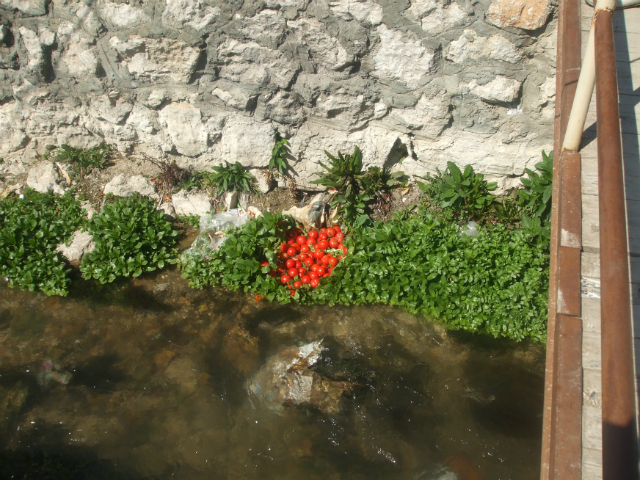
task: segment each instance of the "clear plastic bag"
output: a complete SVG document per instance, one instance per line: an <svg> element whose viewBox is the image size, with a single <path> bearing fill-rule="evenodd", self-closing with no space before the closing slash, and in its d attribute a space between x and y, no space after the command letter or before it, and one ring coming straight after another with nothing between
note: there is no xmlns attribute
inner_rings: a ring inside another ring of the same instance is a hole
<svg viewBox="0 0 640 480"><path fill-rule="evenodd" d="M198 236L192 244L190 248L183 252L182 259L186 261L190 258L201 258L206 257L217 250L222 243L226 240L225 232L234 227L243 225L252 217L246 212L239 209L233 209L225 212L205 214L200 217L200 232Z"/></svg>

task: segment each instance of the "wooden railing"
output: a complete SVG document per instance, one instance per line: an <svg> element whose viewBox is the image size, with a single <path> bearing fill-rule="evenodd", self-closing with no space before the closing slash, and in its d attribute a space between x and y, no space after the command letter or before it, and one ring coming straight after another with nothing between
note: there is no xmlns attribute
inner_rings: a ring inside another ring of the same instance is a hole
<svg viewBox="0 0 640 480"><path fill-rule="evenodd" d="M589 100L593 90L593 67L595 59L595 74L598 136L598 168L600 231L603 427L603 478L607 480L638 479L636 416L632 327L624 185L615 55L612 20L614 0L602 0L595 15L591 42L587 49L587 64L578 86L581 60L580 0L561 0L559 7L556 109L554 151L558 152L554 168L549 315L541 471L541 480L577 480L582 478L582 334L580 282L581 228L581 158L578 150ZM567 124L578 138L566 140ZM572 110L576 89L582 103ZM584 92L589 92L586 107L584 103Z"/></svg>

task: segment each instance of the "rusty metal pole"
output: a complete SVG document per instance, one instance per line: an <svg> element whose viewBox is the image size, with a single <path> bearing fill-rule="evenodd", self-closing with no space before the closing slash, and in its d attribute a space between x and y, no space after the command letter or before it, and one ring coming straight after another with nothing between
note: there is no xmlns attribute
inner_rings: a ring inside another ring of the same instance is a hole
<svg viewBox="0 0 640 480"><path fill-rule="evenodd" d="M598 147L599 216L600 222L602 351L603 439L603 480L638 479L634 362L633 341L630 305L630 288L623 170L615 53L612 21L613 11L605 9L596 13L595 25L596 88Z"/></svg>

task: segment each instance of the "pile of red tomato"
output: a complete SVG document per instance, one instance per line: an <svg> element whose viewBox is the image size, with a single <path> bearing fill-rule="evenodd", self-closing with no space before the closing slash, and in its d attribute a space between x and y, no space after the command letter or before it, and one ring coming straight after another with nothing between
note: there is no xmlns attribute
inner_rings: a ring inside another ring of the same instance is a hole
<svg viewBox="0 0 640 480"><path fill-rule="evenodd" d="M310 230L307 235L303 235L303 230L299 228L286 231L287 242L281 244L277 257L279 263L276 270L272 270L268 273L273 277L279 277L282 284L289 288L291 295L295 295L295 290L301 288L306 285L312 288L317 288L321 278L330 276L335 267L343 257L347 255L347 247L343 246L344 236L339 226ZM263 262L261 266L269 265L269 262Z"/></svg>

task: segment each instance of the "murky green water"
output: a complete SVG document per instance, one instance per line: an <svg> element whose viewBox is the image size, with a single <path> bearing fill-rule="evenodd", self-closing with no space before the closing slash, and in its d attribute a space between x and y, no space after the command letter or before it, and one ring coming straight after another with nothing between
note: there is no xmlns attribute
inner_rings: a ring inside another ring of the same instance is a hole
<svg viewBox="0 0 640 480"><path fill-rule="evenodd" d="M48 297L10 289L0 282L0 476L19 478L83 478L280 479L535 479L539 474L544 352L540 346L446 333L440 328L391 307L299 307L257 302L251 296L219 290L195 291L173 270L100 292L79 281L69 298ZM299 358L299 347L320 340L320 359Z"/></svg>

